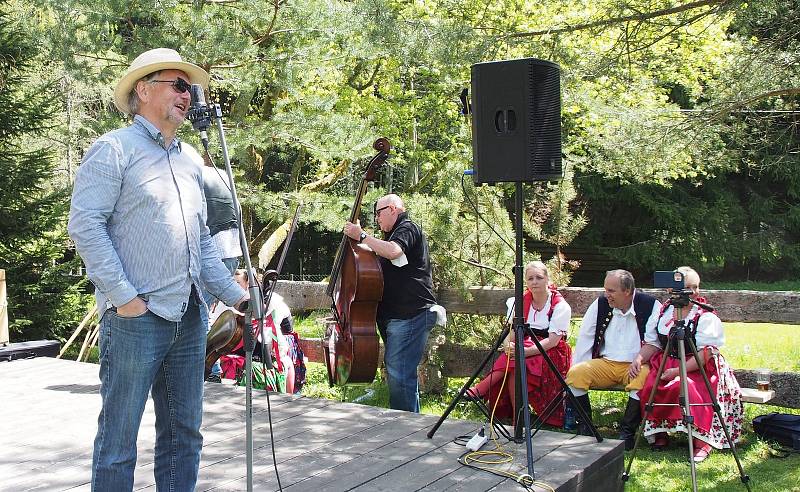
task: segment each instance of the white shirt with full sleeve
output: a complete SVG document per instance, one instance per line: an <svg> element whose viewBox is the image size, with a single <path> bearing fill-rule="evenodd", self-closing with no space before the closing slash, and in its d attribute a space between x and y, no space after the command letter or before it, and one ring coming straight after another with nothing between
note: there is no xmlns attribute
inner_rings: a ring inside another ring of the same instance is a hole
<svg viewBox="0 0 800 492"><path fill-rule="evenodd" d="M636 322L634 302L625 313L617 308L612 309L613 316L605 332L605 340L599 356L613 361L622 362L631 362L639 352L641 348L641 340L638 326ZM587 310L583 318L573 354L573 365L586 361L591 360L596 330L596 323L599 299L596 299ZM662 303L656 300L646 323L644 342L660 348L657 335L656 326Z"/></svg>
<svg viewBox="0 0 800 492"><path fill-rule="evenodd" d="M724 345L725 340L722 322L717 315L711 312L703 312L697 320L697 326L695 338L695 343L698 350L704 347L711 346L720 348ZM658 333L667 336L674 323L673 316L674 307L670 305L665 310L658 324ZM685 325L688 328L689 321L693 320L698 310L695 304L691 308L684 317Z"/></svg>

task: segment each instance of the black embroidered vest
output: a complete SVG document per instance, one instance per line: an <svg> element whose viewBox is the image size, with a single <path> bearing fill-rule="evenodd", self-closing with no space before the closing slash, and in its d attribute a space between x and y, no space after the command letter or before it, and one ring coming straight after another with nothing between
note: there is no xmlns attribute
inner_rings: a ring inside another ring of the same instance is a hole
<svg viewBox="0 0 800 492"><path fill-rule="evenodd" d="M613 310L609 305L608 301L604 294L598 298L598 306L594 342L592 350L592 358L599 358L605 342L605 332L608 327L613 316ZM633 305L636 321L639 331L641 341L644 341L644 337L647 321L651 314L656 299L652 296L643 293L637 290L634 296Z"/></svg>

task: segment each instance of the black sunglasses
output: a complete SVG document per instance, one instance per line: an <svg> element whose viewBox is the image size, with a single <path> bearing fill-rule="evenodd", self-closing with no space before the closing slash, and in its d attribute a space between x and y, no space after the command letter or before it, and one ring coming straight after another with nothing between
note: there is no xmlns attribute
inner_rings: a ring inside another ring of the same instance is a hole
<svg viewBox="0 0 800 492"><path fill-rule="evenodd" d="M387 205L385 206L380 208L376 208L374 212L374 215L377 217L380 213L382 211L390 207L391 207L391 205Z"/></svg>
<svg viewBox="0 0 800 492"><path fill-rule="evenodd" d="M190 89L191 85L186 81L179 77L174 80L161 80L153 79L148 82L161 83L169 83L176 92L181 94L186 92Z"/></svg>

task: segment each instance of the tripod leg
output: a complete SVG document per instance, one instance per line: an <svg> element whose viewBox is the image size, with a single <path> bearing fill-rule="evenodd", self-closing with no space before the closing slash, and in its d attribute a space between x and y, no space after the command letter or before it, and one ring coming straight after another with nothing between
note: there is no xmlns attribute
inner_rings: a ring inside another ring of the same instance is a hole
<svg viewBox="0 0 800 492"><path fill-rule="evenodd" d="M438 429L453 410L455 406L464 396L466 392L471 386L474 381L483 371L485 367L492 358L505 339L509 330L509 326L504 326L504 328L491 349L486 356L481 364L466 383L462 387L457 396L451 402L448 407L436 423L432 429L428 432L427 437L432 438Z"/></svg>
<svg viewBox="0 0 800 492"><path fill-rule="evenodd" d="M694 447L692 431L692 427L694 423L694 418L691 414L691 408L688 393L688 381L686 368L686 364L684 340L684 330L681 319L681 326L678 327L678 344L680 380L680 397L679 399L683 415L684 426L687 434L691 474L693 491L697 492L696 464L694 460Z"/></svg>
<svg viewBox="0 0 800 492"><path fill-rule="evenodd" d="M688 344L691 352L696 362L706 388L708 394L712 396L712 407L719 421L738 469L741 481L744 483L748 491L750 490L749 481L749 477L744 470L735 447L735 443L731 437L726 421L721 414L721 410L717 400L713 397L714 393L711 384L705 371L705 367L698 353L694 341L688 338Z"/></svg>
<svg viewBox="0 0 800 492"><path fill-rule="evenodd" d="M582 421L587 424L590 434L594 436L599 444L603 440L593 423L591 419L591 410L587 412L585 407L579 403L567 384L564 378L552 360L542 346L535 334L528 332L543 359L552 373L558 381L562 389L563 395L578 413ZM555 400L561 400L557 396ZM548 414L542 418L547 418Z"/></svg>
<svg viewBox="0 0 800 492"><path fill-rule="evenodd" d="M541 411L541 415L537 415L537 419L532 425L534 428L531 435L535 436L545 422L558 407L560 405L564 403L566 397L563 388L559 394L552 398L545 408Z"/></svg>
<svg viewBox="0 0 800 492"><path fill-rule="evenodd" d="M515 316L514 326L515 336L515 372L516 394L516 412L522 411L522 423L517 417L515 429L515 439L518 443L522 438L526 445L528 475L533 478L535 475L533 461L533 453L531 437L531 433L530 410L528 398L527 371L527 367L525 363L524 346L524 324L521 316ZM516 311L521 313L521 309Z"/></svg>
<svg viewBox="0 0 800 492"><path fill-rule="evenodd" d="M654 406L654 401L659 382L665 368L668 355L673 343L673 338L670 337L662 354L662 358L655 376L655 382L652 387L645 407L645 411L639 426L633 448L626 469L622 476L623 481L627 481L630 477L630 470L638 449L639 443L644 432L644 423L652 414Z"/></svg>

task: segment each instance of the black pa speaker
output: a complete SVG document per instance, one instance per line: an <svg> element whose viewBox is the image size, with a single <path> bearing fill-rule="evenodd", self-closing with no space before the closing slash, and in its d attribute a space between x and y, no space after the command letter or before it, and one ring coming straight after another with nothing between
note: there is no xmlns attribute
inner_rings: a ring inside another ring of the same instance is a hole
<svg viewBox="0 0 800 492"><path fill-rule="evenodd" d="M525 182L558 180L562 178L561 155L560 74L559 66L553 62L531 58L479 63L471 67L473 146L473 179L476 184L504 182Z"/></svg>

